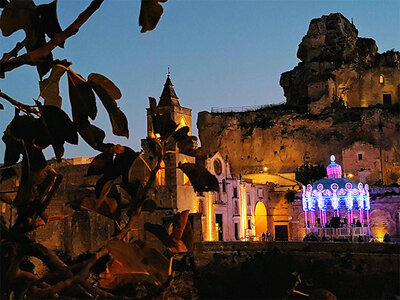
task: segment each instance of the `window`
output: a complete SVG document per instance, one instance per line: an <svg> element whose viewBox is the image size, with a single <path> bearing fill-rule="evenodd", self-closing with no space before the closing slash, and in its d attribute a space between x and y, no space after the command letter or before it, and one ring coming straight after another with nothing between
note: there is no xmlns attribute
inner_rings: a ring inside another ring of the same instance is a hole
<svg viewBox="0 0 400 300"><path fill-rule="evenodd" d="M362 153L358 153L357 157L358 155L358 160L363 160L363 154Z"/></svg>
<svg viewBox="0 0 400 300"><path fill-rule="evenodd" d="M384 77L385 76L381 75L379 77L379 83L382 84L384 83Z"/></svg>
<svg viewBox="0 0 400 300"><path fill-rule="evenodd" d="M235 224L234 228L235 238L237 240L239 240L239 224L237 223L233 223Z"/></svg>
<svg viewBox="0 0 400 300"><path fill-rule="evenodd" d="M219 159L215 159L214 162L214 170L216 175L220 175L222 172L222 165Z"/></svg>
<svg viewBox="0 0 400 300"><path fill-rule="evenodd" d="M248 229L251 229L251 221L252 220L248 219Z"/></svg>
<svg viewBox="0 0 400 300"><path fill-rule="evenodd" d="M383 94L383 105L386 106L390 106L392 104L391 95L392 94Z"/></svg>
<svg viewBox="0 0 400 300"><path fill-rule="evenodd" d="M247 195L247 205L250 206L251 204L250 198L250 194L248 192Z"/></svg>
<svg viewBox="0 0 400 300"><path fill-rule="evenodd" d="M233 198L238 198L237 187L234 187L233 190Z"/></svg>
<svg viewBox="0 0 400 300"><path fill-rule="evenodd" d="M161 186L165 185L165 164L163 160L160 165L160 169L157 171L156 176L156 185Z"/></svg>
<svg viewBox="0 0 400 300"><path fill-rule="evenodd" d="M226 182L224 178L222 181L222 192L225 193L226 193Z"/></svg>
<svg viewBox="0 0 400 300"><path fill-rule="evenodd" d="M264 197L263 196L263 189L259 187L257 190L257 196L260 198Z"/></svg>
<svg viewBox="0 0 400 300"><path fill-rule="evenodd" d="M239 215L238 201L236 199L234 202L234 215Z"/></svg>

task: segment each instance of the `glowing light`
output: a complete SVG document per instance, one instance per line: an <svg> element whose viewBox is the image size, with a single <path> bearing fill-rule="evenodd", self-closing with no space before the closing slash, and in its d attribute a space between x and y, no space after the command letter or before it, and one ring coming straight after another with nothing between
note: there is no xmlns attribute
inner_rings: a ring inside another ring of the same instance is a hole
<svg viewBox="0 0 400 300"><path fill-rule="evenodd" d="M268 171L268 167L266 166L265 165L263 169L265 173L266 172Z"/></svg>
<svg viewBox="0 0 400 300"><path fill-rule="evenodd" d="M155 133L155 137L158 139L162 138L160 137L162 136L158 133Z"/></svg>
<svg viewBox="0 0 400 300"><path fill-rule="evenodd" d="M350 178L350 179L354 177L354 175L350 173L346 175L348 176L346 177Z"/></svg>
<svg viewBox="0 0 400 300"><path fill-rule="evenodd" d="M206 193L206 198L208 205L208 229L209 241L212 241L212 219L213 214L212 209L212 202L211 193L209 192Z"/></svg>
<svg viewBox="0 0 400 300"><path fill-rule="evenodd" d="M241 213L240 211L241 219L241 235L244 241L246 237L247 219L247 209L246 192L246 188L244 183L240 184L240 189L241 209Z"/></svg>
<svg viewBox="0 0 400 300"><path fill-rule="evenodd" d="M381 75L379 77L379 83L382 84L384 83L384 77L385 76Z"/></svg>

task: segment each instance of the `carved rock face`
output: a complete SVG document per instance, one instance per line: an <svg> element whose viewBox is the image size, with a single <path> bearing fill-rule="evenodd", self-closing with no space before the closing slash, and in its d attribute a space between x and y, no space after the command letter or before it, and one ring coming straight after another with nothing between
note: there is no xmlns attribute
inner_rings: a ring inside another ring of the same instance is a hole
<svg viewBox="0 0 400 300"><path fill-rule="evenodd" d="M400 53L392 50L379 54L376 42L369 38L358 38L358 31L355 26L339 13L335 13L312 20L307 33L299 45L297 56L301 61L293 70L281 74L280 85L283 87L288 106L307 107L313 114L319 114L327 107L332 106L334 101L342 101L347 107L355 107L382 104L382 92L390 93L394 103L399 98L397 87L393 84L400 75L399 62ZM379 79L381 75L389 79L390 86L379 85ZM365 91L363 86L370 85L372 90Z"/></svg>

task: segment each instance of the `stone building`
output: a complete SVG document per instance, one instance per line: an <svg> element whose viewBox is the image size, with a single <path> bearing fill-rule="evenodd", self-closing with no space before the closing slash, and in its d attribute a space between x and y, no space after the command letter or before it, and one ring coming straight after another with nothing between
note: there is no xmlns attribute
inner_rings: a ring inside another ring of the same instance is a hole
<svg viewBox="0 0 400 300"><path fill-rule="evenodd" d="M280 82L286 98L286 104L271 106L251 111L222 113L223 109L217 113L200 112L197 121L199 136L203 151L208 154L219 152L224 156L229 155L233 175L255 173L266 165L272 173L291 173L306 162L313 164L323 164L327 155L333 154L344 164L345 172L351 173L373 183L378 179L384 185L395 184L400 177L400 103L399 99L400 79L400 53L392 50L379 54L374 40L358 37L358 30L340 12L312 20L307 33L300 44L297 55L301 61L293 70L283 73ZM353 161L354 155L353 151L364 152L365 159ZM362 164L367 159L368 168ZM344 153L349 153L349 158L344 157Z"/></svg>
<svg viewBox="0 0 400 300"><path fill-rule="evenodd" d="M352 22L339 13L329 14L311 21L308 31L299 45L297 56L301 61L293 70L283 73L280 82L287 99L287 104L297 106L307 106L312 113L319 113L324 109L331 106L333 102L340 101L347 107L366 107L378 104L389 106L400 102L400 53L393 50L380 54L374 39L358 37L358 31Z"/></svg>

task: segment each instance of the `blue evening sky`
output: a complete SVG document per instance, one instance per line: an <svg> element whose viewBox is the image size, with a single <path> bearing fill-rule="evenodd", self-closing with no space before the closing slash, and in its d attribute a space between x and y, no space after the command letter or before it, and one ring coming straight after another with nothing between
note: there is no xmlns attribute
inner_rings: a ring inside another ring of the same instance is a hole
<svg viewBox="0 0 400 300"><path fill-rule="evenodd" d="M159 97L166 78L167 66L171 71L171 78L181 105L192 109L194 134L197 135L196 125L197 113L204 110L210 111L211 107L230 107L260 105L284 102L284 95L279 83L280 74L293 68L299 61L296 56L298 45L307 31L311 19L320 17L325 14L340 12L355 24L359 31L359 36L375 38L380 53L393 48L400 51L400 1L396 0L185 0L171 0L163 4L164 13L156 29L141 35L138 25L140 0L106 0L101 7L81 29L78 34L67 40L64 48L53 52L55 58L66 59L73 62L72 69L86 78L92 72L103 74L112 80L121 89L123 96L118 103L129 119L130 139L112 136L108 117L98 100L99 115L93 123L106 130L106 142L118 143L129 146L136 150L140 150L140 139L146 136L146 109L149 96ZM33 67L26 66L5 74L6 78L0 80L0 89L11 97L29 104L38 96L38 75ZM90 2L82 0L58 0L58 11L61 27L66 28ZM90 156L98 154L81 140L79 146L67 145L65 157ZM21 31L8 38L1 37L0 53L8 52L24 36ZM0 112L0 128L2 132L13 116L13 108L1 99L6 109ZM69 114L67 79L61 80L61 94L63 98L63 107ZM0 163L3 159L5 146L0 144ZM45 151L48 158L53 156L53 151ZM38 4L51 1L34 1Z"/></svg>

